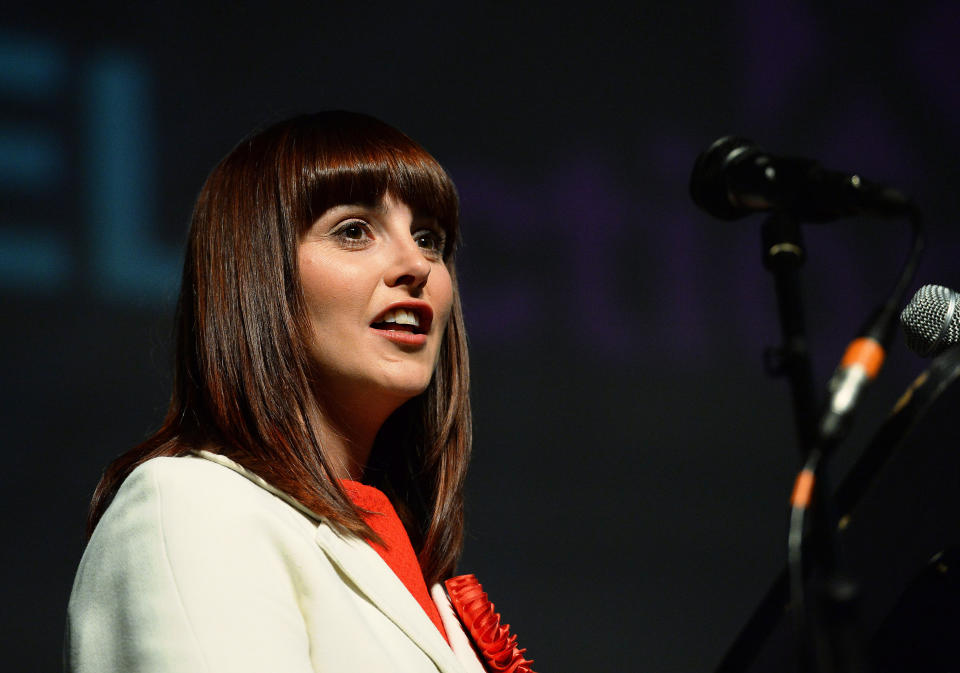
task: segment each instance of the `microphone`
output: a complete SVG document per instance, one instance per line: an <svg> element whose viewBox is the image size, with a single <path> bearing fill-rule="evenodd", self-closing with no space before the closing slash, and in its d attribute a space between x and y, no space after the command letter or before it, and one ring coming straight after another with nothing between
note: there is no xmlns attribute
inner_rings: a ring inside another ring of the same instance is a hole
<svg viewBox="0 0 960 673"><path fill-rule="evenodd" d="M901 216L913 212L913 205L905 195L894 188L866 181L859 176L826 170L815 160L792 157L778 157L767 153L752 141L734 136L725 136L717 140L697 158L690 178L690 192L695 204L716 218L733 221L758 211L775 210L787 211L805 221L822 222L850 215Z"/></svg>
<svg viewBox="0 0 960 673"><path fill-rule="evenodd" d="M934 356L960 342L960 323L958 307L960 295L955 291L941 285L925 285L919 289L900 315L900 322L905 334L907 347L922 357Z"/></svg>

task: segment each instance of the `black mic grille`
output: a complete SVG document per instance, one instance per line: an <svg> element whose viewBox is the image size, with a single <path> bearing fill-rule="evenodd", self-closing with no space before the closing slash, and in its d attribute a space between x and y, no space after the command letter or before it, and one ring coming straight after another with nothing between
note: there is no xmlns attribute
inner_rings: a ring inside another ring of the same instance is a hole
<svg viewBox="0 0 960 673"><path fill-rule="evenodd" d="M756 212L751 209L732 203L726 174L731 162L742 160L746 155L758 153L759 149L752 141L734 136L726 136L718 139L697 157L691 176L689 187L691 196L696 205L714 217L724 220L734 220Z"/></svg>
<svg viewBox="0 0 960 673"><path fill-rule="evenodd" d="M900 320L905 334L907 346L921 356L933 356L950 346L960 342L960 322L957 318L957 306L960 295L951 289L938 285L925 285L919 289L901 314Z"/></svg>

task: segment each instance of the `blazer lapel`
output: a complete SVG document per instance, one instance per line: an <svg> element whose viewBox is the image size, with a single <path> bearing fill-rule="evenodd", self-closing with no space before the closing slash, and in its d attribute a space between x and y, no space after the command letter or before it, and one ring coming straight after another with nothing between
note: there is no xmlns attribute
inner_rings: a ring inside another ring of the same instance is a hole
<svg viewBox="0 0 960 673"><path fill-rule="evenodd" d="M486 669L480 661L471 641L457 616L445 589L440 583L435 583L430 590L431 596L438 609L450 646L461 665L465 673L486 673Z"/></svg>
<svg viewBox="0 0 960 673"><path fill-rule="evenodd" d="M461 673L463 669L453 651L419 604L375 550L364 540L342 537L327 525L321 524L317 529L315 540L328 556L371 602L400 629L445 673Z"/></svg>

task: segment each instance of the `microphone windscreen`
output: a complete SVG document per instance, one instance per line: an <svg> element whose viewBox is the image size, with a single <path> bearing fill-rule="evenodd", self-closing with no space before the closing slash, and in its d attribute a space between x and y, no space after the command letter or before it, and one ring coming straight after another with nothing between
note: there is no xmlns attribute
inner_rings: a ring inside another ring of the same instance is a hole
<svg viewBox="0 0 960 673"><path fill-rule="evenodd" d="M724 220L732 220L741 218L755 211L741 207L731 202L726 172L731 162L739 159L748 152L758 151L757 146L752 141L734 136L726 136L716 140L710 147L698 156L691 174L690 185L690 194L695 204L714 217Z"/></svg>
<svg viewBox="0 0 960 673"><path fill-rule="evenodd" d="M938 285L925 285L919 289L910 302L901 313L900 319L905 335L907 347L921 356L934 356L949 347L960 342L960 322L957 315L957 306L960 295L951 289Z"/></svg>

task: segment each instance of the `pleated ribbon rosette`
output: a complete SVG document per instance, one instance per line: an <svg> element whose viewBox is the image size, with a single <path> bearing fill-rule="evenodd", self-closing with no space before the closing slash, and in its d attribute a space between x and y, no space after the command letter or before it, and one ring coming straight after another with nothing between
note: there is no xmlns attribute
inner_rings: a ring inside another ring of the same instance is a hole
<svg viewBox="0 0 960 673"><path fill-rule="evenodd" d="M510 635L509 625L500 625L501 616L494 611L494 606L473 574L466 574L447 579L444 583L452 604L460 619L466 628L475 646L484 659L488 669L497 673L535 673L530 667L533 661L524 658L525 649L519 649L516 644L517 639L516 635Z"/></svg>

